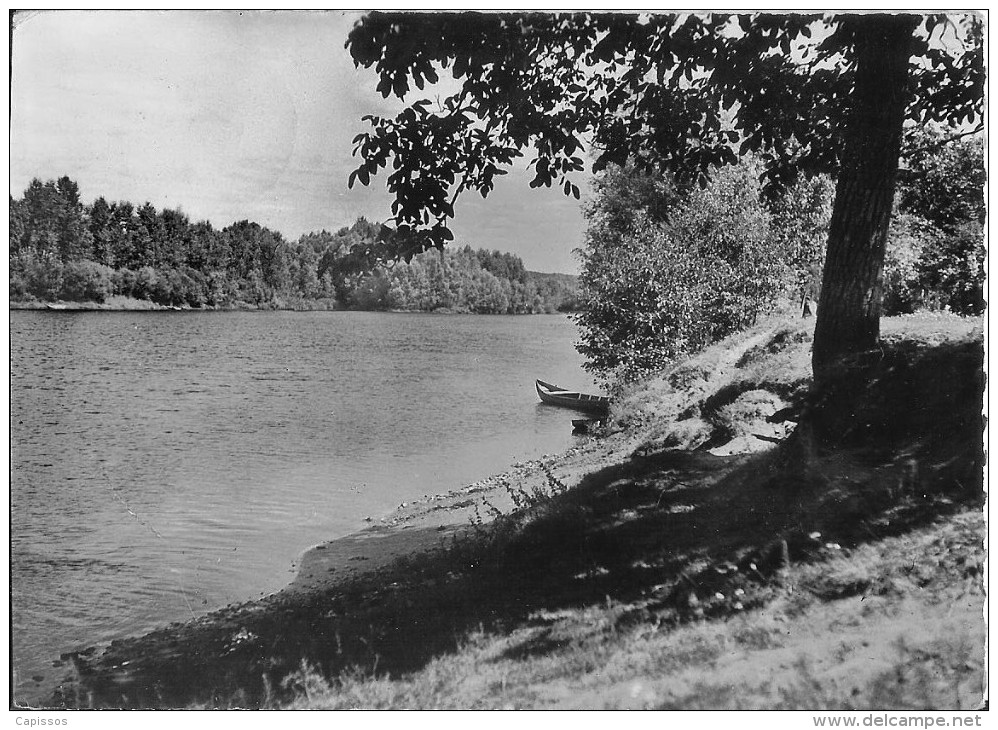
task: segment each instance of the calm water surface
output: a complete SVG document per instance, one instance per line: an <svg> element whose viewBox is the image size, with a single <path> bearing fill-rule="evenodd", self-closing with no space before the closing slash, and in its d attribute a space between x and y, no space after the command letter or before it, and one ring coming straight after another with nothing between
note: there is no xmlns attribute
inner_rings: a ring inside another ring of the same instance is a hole
<svg viewBox="0 0 998 730"><path fill-rule="evenodd" d="M453 489L507 468L512 463L570 447L572 412L540 406L533 388L534 377L583 388L591 383L573 346L578 331L566 316L502 317L320 312L298 313L19 312L11 312L11 538L12 632L17 698L32 700L63 673L52 665L60 653L130 635L280 589L291 579L295 560L308 546L364 528L364 516L382 516L401 502Z"/></svg>

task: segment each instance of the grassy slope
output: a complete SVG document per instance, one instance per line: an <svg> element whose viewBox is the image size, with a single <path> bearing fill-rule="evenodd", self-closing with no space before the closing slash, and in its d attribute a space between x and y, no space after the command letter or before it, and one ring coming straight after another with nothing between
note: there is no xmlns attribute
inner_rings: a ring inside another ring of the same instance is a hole
<svg viewBox="0 0 998 730"><path fill-rule="evenodd" d="M809 322L774 320L712 348L618 398L613 415L616 433L594 447L608 453L580 478L569 478L566 464L547 469L547 492L531 490L531 506L474 526L446 549L401 560L391 568L306 599L238 612L231 626L209 618L199 627L124 643L95 661L78 662L80 677L59 699L61 703L106 706L205 706L356 707L967 708L980 702L983 672L981 467L981 336L978 322L948 316L885 321L884 350L867 366L866 379L808 399ZM815 447L809 429L766 419L777 411L800 412L822 398L845 402L850 419L832 447Z"/></svg>
<svg viewBox="0 0 998 730"><path fill-rule="evenodd" d="M424 669L395 680L348 673L331 686L312 672L302 672L290 680L301 695L289 707L334 709L355 708L733 709L831 709L966 708L978 705L982 696L984 631L979 580L981 519L965 512L906 535L848 549L793 568L776 596L761 606L674 625L650 618L635 621L632 601L613 601L534 612L508 633L479 630L467 637L458 651L433 659ZM751 589L738 597L751 599Z"/></svg>

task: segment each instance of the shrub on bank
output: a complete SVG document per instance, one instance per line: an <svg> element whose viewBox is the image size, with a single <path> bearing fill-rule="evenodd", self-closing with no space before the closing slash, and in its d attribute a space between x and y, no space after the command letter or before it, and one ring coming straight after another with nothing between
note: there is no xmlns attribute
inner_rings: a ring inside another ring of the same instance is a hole
<svg viewBox="0 0 998 730"><path fill-rule="evenodd" d="M11 300L18 301L22 301L29 298L27 284L21 273L11 270L9 276L9 296Z"/></svg>
<svg viewBox="0 0 998 730"><path fill-rule="evenodd" d="M114 294L128 297L139 298L135 296L135 290L138 278L137 272L127 268L123 268L113 272L112 277L112 283Z"/></svg>
<svg viewBox="0 0 998 730"><path fill-rule="evenodd" d="M18 256L16 263L12 262L11 271L20 271L27 294L41 300L54 300L58 298L62 285L63 265L59 260L52 257L39 257L29 253Z"/></svg>
<svg viewBox="0 0 998 730"><path fill-rule="evenodd" d="M107 266L88 260L71 261L63 266L62 282L59 296L66 301L89 301L102 303L115 292L112 280L113 271Z"/></svg>
<svg viewBox="0 0 998 730"><path fill-rule="evenodd" d="M946 234L932 241L920 264L921 280L936 295L938 305L956 313L968 315L979 315L985 311L984 287L985 279L984 263L986 259L983 227L978 221L967 221L955 226Z"/></svg>

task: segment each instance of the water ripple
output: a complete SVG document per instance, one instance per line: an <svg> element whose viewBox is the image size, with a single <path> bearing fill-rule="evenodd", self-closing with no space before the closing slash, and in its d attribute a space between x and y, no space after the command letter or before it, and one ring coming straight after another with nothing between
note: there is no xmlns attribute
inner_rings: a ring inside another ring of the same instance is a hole
<svg viewBox="0 0 998 730"><path fill-rule="evenodd" d="M44 672L61 652L135 633L281 588L294 559L311 544L364 527L363 517L384 514L401 501L470 483L515 461L562 449L571 443L570 415L537 408L532 386L535 376L570 384L588 382L572 345L577 332L567 317L448 317L351 313L193 313L166 317L137 313L82 313L62 318L47 312L11 312L11 589L15 668L21 678ZM18 696L29 696L34 684L20 681Z"/></svg>

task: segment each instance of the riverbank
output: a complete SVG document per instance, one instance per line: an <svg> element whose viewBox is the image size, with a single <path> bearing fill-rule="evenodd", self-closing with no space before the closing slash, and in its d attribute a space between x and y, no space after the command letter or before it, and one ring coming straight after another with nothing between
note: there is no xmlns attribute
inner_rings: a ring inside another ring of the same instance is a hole
<svg viewBox="0 0 998 730"><path fill-rule="evenodd" d="M168 311L173 308L153 303L147 300L142 300L121 296L113 296L102 302L80 302L59 300L50 302L37 300L23 301L9 300L9 310L58 310L81 311Z"/></svg>
<svg viewBox="0 0 998 730"><path fill-rule="evenodd" d="M54 706L207 707L623 707L969 708L980 702L983 671L981 468L982 353L979 321L931 316L884 321L884 352L860 388L828 395L853 398L855 429L832 448L817 448L785 417L806 419L809 332L804 322L770 323L720 344L618 398L608 434L557 457L547 457L455 492L410 503L368 529L306 552L293 583L278 594L69 658L76 669L52 697Z"/></svg>
<svg viewBox="0 0 998 730"><path fill-rule="evenodd" d="M114 295L101 302L91 301L68 301L64 300L46 301L34 300L24 301L9 300L9 309L14 310L115 311L180 311L191 312L222 311L275 310L274 306L258 306L242 302L235 303L231 306L221 307L208 306L195 308L188 306L174 306L158 304L148 300L118 295ZM340 309L330 300L313 300L311 308L288 306L283 309L295 311L328 311Z"/></svg>
<svg viewBox="0 0 998 730"><path fill-rule="evenodd" d="M162 305L147 300L115 295L102 302L88 301L41 301L37 300L23 301L9 300L9 310L104 311L171 311L194 312L235 311L370 311L398 313L471 314L478 314L466 309L437 308L432 310L409 310L393 309L361 310L345 309L332 299L308 300L282 305L271 303L263 305L256 305L243 302L237 302L227 306L209 306L199 307ZM518 316L527 316L532 314L563 315L567 316L578 310L567 309L547 312L518 313Z"/></svg>

